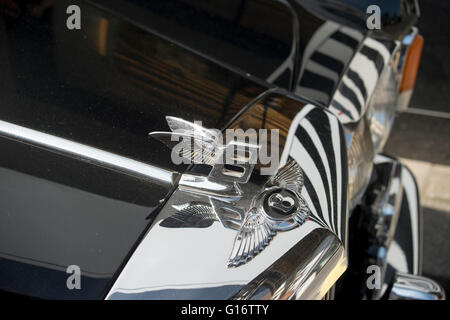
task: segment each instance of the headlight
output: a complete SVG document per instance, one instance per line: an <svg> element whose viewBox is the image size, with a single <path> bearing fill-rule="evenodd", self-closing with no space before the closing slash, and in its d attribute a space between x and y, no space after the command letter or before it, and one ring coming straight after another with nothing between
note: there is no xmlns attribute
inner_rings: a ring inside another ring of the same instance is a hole
<svg viewBox="0 0 450 320"><path fill-rule="evenodd" d="M368 119L375 153L381 152L388 138L394 120L398 99L397 85L392 68L390 66L385 69L380 78L367 110L366 117Z"/></svg>
<svg viewBox="0 0 450 320"><path fill-rule="evenodd" d="M350 142L348 149L349 173L349 204L351 209L355 206L364 192L370 178L375 154L381 152L387 140L394 121L398 100L398 95L397 84L392 67L389 64L383 71L379 79L370 101L366 112L357 125L353 132L351 129L348 134Z"/></svg>
<svg viewBox="0 0 450 320"><path fill-rule="evenodd" d="M352 209L357 203L364 192L369 180L372 171L374 155L375 155L369 127L366 119L364 116L359 122L352 133L348 132L347 135L350 140L350 144L347 151L348 157L349 173L349 192L348 190L349 198L349 208Z"/></svg>

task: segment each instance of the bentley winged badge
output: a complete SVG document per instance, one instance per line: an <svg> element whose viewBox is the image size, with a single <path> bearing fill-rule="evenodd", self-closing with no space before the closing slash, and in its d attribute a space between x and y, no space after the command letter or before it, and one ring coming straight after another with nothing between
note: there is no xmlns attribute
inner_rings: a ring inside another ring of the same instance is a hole
<svg viewBox="0 0 450 320"><path fill-rule="evenodd" d="M237 143L233 141L227 144L222 144L220 131L213 129L206 129L199 125L185 120L173 117L166 117L167 121L172 132L153 132L149 135L163 142L185 159L197 164L205 164L213 167L208 176L204 176L187 173L183 174L179 183L179 189L186 192L204 196L208 201L202 202L194 201L173 206L177 213L172 217L167 218L160 226L175 227L181 224L185 227L207 227L218 220L227 228L233 229L237 232L231 252L227 263L228 267L238 267L252 259L267 247L278 232L289 231L303 224L309 215L309 210L305 200L301 195L304 182L304 174L300 166L295 160L291 160L283 166L261 187L245 188L245 193L238 184L247 184L253 171L257 156L259 145ZM233 155L245 149L246 158L232 164L241 168L238 174L227 169L222 160L231 158L223 154L230 151ZM190 148L175 150L176 146L173 142L179 139L190 139Z"/></svg>
<svg viewBox="0 0 450 320"><path fill-rule="evenodd" d="M235 239L234 245L228 262L228 266L238 266L246 262L254 257L266 247L278 231L287 231L299 226L304 223L308 216L309 211L306 202L300 194L303 184L303 172L299 165L292 159L276 173L265 185L262 192L253 198L251 207L247 212L243 223Z"/></svg>

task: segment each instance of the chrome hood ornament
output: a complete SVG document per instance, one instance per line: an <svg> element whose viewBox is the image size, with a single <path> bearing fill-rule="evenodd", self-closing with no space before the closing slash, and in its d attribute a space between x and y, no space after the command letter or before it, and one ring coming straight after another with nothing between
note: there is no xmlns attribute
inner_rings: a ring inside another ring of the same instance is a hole
<svg viewBox="0 0 450 320"><path fill-rule="evenodd" d="M209 200L209 204L203 202L191 201L175 206L176 214L164 220L161 226L166 227L206 227L219 220L225 228L233 229L237 232L228 262L228 267L237 267L249 261L266 248L278 232L291 230L303 224L309 215L309 209L301 194L304 183L303 171L296 161L291 160L277 171L275 175L271 176L262 187L248 187L243 191L239 184L247 184L253 171L256 160L259 145L232 141L226 145L222 144L220 131L215 129L206 129L196 123L192 123L179 118L171 117L165 117L172 132L151 132L150 136L163 142L184 159L196 164L206 164L213 167L208 176L204 176L187 173L183 174L179 182L179 190L186 193L193 193L197 196L203 196ZM224 165L232 154L233 166L240 168L237 172L229 169ZM176 149L180 139L188 141L182 148Z"/></svg>
<svg viewBox="0 0 450 320"><path fill-rule="evenodd" d="M157 131L149 133L150 136L161 141L171 149L176 148L177 145L184 146L179 144L179 139L188 141L191 144L185 148L181 148L178 150L172 150L176 152L179 151L182 158L196 164L203 164L214 165L223 148L219 139L220 135L220 131L215 129L207 129L196 123L193 123L180 118L170 116L166 116L167 123L172 132L167 132Z"/></svg>
<svg viewBox="0 0 450 320"><path fill-rule="evenodd" d="M209 180L218 182L247 183L250 177L257 159L259 146L255 143L245 143L245 135L238 135L226 144L223 144L221 132L217 129L207 129L201 126L201 122L190 122L180 118L170 116L166 116L166 120L172 132L150 132L149 136L159 140L166 144L172 151L172 159L175 164L180 164L178 157L182 157L183 163L192 164L205 164L213 167L209 175ZM237 170L230 170L226 168L225 164L232 164Z"/></svg>
<svg viewBox="0 0 450 320"><path fill-rule="evenodd" d="M303 224L308 217L309 211L306 202L300 194L304 183L303 172L299 165L294 160L290 160L286 165L281 168L265 185L262 192L253 198L251 208L247 211L245 219L235 239L233 247L228 263L228 267L235 267L245 263L254 257L264 249L279 231L287 231L295 228Z"/></svg>

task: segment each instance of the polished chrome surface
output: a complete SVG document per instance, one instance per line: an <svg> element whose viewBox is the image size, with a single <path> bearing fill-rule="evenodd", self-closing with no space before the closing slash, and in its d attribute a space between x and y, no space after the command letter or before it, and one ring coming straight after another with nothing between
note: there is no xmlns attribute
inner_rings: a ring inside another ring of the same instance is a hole
<svg viewBox="0 0 450 320"><path fill-rule="evenodd" d="M198 173L181 176L179 187L161 209L160 213L127 263L108 294L106 299L155 299L168 298L177 299L181 297L195 299L205 297L222 299L251 297L238 293L260 275L277 265L285 281L263 298L269 299L306 298L322 298L345 270L347 263L347 255L345 250L347 222L346 163L344 139L338 120L330 113L311 105L304 105L294 113L285 129L286 135L279 174L271 177L258 174L259 166L253 173L247 183L223 181L209 175L196 177ZM254 125L259 116L263 99L249 109L235 124ZM239 244L239 232L243 237L242 246L235 246L234 250L239 258L238 267L231 267L227 264L234 244ZM309 145L305 139L317 141L314 147L319 149L318 158L311 158ZM227 196L227 186L239 186L240 195ZM326 164L326 172L318 171L319 162ZM276 100L268 99L272 104L286 98L272 94L280 98ZM214 182L214 188L207 188L207 181ZM274 230L262 229L269 222ZM265 280L274 279L265 273ZM319 139L325 134L325 142ZM285 271L282 266L290 266ZM286 107L298 106L293 104Z"/></svg>
<svg viewBox="0 0 450 320"><path fill-rule="evenodd" d="M377 230L377 238L384 247L389 248L395 232L397 225L403 193L402 176L402 165L397 162L393 162L384 169L384 173L381 175L386 178L385 184L382 185L377 197L372 205L372 212L376 217L377 221L374 228Z"/></svg>
<svg viewBox="0 0 450 320"><path fill-rule="evenodd" d="M376 199L385 199L384 203L392 203L387 206L399 211L403 217L397 217L399 213L395 212L393 216L388 215L386 222L392 221L390 228L396 229L389 231L395 233L393 238L385 238L389 233L383 232L379 233L382 237L378 238L378 243L386 244L386 239L389 246L384 245L385 259L387 263L399 272L417 275L421 275L422 265L422 225L423 221L417 184L412 174L402 163L395 159L382 155L378 155L375 159L375 164L379 170L383 168L384 183L383 194ZM398 198L402 201L400 205L396 204ZM398 186L396 181L400 181L401 186ZM389 223L384 226L389 228ZM386 228L383 230L390 230Z"/></svg>
<svg viewBox="0 0 450 320"><path fill-rule="evenodd" d="M364 280L361 284L363 286L361 292L363 298L374 300L386 298L392 285L394 273L406 273L419 276L421 271L421 243L422 239L421 232L422 221L416 181L408 169L397 160L384 155L377 155L375 159L373 176L362 206L364 219L359 223L369 226L368 233L364 233L365 249L366 255L363 259L367 265L379 266L379 278L381 282L379 287L369 288Z"/></svg>
<svg viewBox="0 0 450 320"><path fill-rule="evenodd" d="M379 82L375 90L367 110L367 117L370 128L375 154L376 153L382 152L384 146L388 138L395 119L399 96L398 87L398 83L395 78L395 71L390 63L383 71L379 79Z"/></svg>
<svg viewBox="0 0 450 320"><path fill-rule="evenodd" d="M387 287L388 281L387 272L389 263L387 253L389 252L397 227L403 198L402 167L401 163L394 161L390 162L378 163L375 170L377 173L378 179L373 188L373 189L367 193L375 195L373 202L370 206L370 211L371 217L368 219L373 227L371 236L372 238L372 244L369 250L371 257L370 262L380 267L382 281L387 285L371 290L369 296L373 299L378 299L382 297Z"/></svg>
<svg viewBox="0 0 450 320"><path fill-rule="evenodd" d="M279 169L276 175L270 178L264 187L262 191L253 198L251 206L248 210L244 222L237 235L234 243L232 252L228 261L228 267L236 267L247 262L253 258L265 248L277 233L279 231L288 231L301 225L304 223L309 214L309 209L305 201L300 194L303 184L303 173L301 168L294 160L290 160L286 165Z"/></svg>
<svg viewBox="0 0 450 320"><path fill-rule="evenodd" d="M224 146L221 141L221 136L219 130L203 128L199 123L192 123L179 118L167 116L167 121L172 133L153 132L149 135L162 141L177 141L181 137L187 140L180 150L166 143L173 148L172 152L179 152L183 158L198 164L207 164L213 167L208 176L189 174L183 174L179 182L179 190L207 196L212 209L218 208L217 215L225 227L234 226L241 221L227 265L231 267L237 267L252 259L266 247L278 231L288 231L303 224L308 216L309 210L305 200L300 195L304 182L303 172L299 164L292 160L277 171L261 189L255 188L246 193L242 192L238 184L246 184L250 178L257 160L257 151L259 146L234 139ZM241 167L243 171L238 175L231 172L224 166L224 161ZM241 198L252 199L249 207L239 202ZM230 213L238 209L240 213L236 219L230 218ZM182 215L185 207L177 214ZM242 220L242 212L246 212ZM198 205L194 211L198 212ZM222 210L227 207L231 210ZM193 214L191 209L188 214ZM192 146L192 142L197 145Z"/></svg>
<svg viewBox="0 0 450 320"><path fill-rule="evenodd" d="M349 177L349 206L350 210L354 209L364 195L373 169L373 160L375 155L368 122L366 118L362 118L352 131L346 131L350 141L347 149Z"/></svg>
<svg viewBox="0 0 450 320"><path fill-rule="evenodd" d="M144 178L154 180L166 184L173 184L177 174L173 172L154 166L89 146L62 138L0 120L0 135L22 141L61 153L68 154L75 157L89 161L130 174Z"/></svg>
<svg viewBox="0 0 450 320"><path fill-rule="evenodd" d="M150 132L149 136L159 140L166 144L171 149L172 161L177 162L191 164L203 164L213 166L209 174L209 180L225 183L229 182L234 183L247 183L252 173L257 160L259 145L252 141L248 142L244 141L246 137L245 132L234 131L231 139L224 144L222 135L218 129L208 129L201 126L201 123L191 122L176 117L166 116L166 120L172 132ZM238 168L230 169L225 166L228 164ZM212 186L213 191L218 188ZM179 155L183 159L177 159Z"/></svg>
<svg viewBox="0 0 450 320"><path fill-rule="evenodd" d="M180 179L179 184L179 188L184 191L199 194L203 194L215 197L235 199L242 197L242 191L237 183L221 182L215 181L206 176L195 175L191 174L183 174Z"/></svg>
<svg viewBox="0 0 450 320"><path fill-rule="evenodd" d="M398 97L396 73L392 66L399 58L400 43L382 38L376 38L376 35L364 37L360 35L361 40L352 58L329 103L329 108L346 128L346 134L349 174L349 206L351 210L359 203L369 182L371 174L373 161L376 153L380 151L387 138L395 113ZM354 31L353 36L357 36Z"/></svg>
<svg viewBox="0 0 450 320"><path fill-rule="evenodd" d="M177 212L172 216L167 218L161 222L162 227L173 228L200 228L209 227L213 222L217 220L217 217L211 205L205 202L195 201L191 201L193 202L184 203L177 205L171 205Z"/></svg>
<svg viewBox="0 0 450 320"><path fill-rule="evenodd" d="M209 175L211 179L224 182L247 183L249 180L257 161L257 157L259 146L249 143L231 141L224 147L222 149ZM237 168L230 169L226 168L226 164L231 165Z"/></svg>
<svg viewBox="0 0 450 320"><path fill-rule="evenodd" d="M391 291L389 295L389 300L445 300L446 298L445 291L439 284L432 280L428 278L420 276L402 273L397 273Z"/></svg>
<svg viewBox="0 0 450 320"><path fill-rule="evenodd" d="M282 258L277 261L261 274L238 292L233 298L240 299L321 299L329 290L346 268L346 259L344 250L342 244L336 236L328 230L322 229L316 229L286 253ZM298 263L287 264L285 261L298 261Z"/></svg>
<svg viewBox="0 0 450 320"><path fill-rule="evenodd" d="M366 37L359 46L359 50L355 54L351 60L348 68L332 98L329 108L339 119L344 124L357 123L364 115L377 86L383 71L391 62L392 56L396 49L395 44L371 37Z"/></svg>
<svg viewBox="0 0 450 320"><path fill-rule="evenodd" d="M174 298L188 291L193 296L197 296L195 292L204 292L204 296L209 296L216 290L226 290L220 295L221 299L230 298L245 285L279 259L283 259L284 252L296 244L313 231L323 227L312 221L306 221L301 227L289 232L280 232L270 245L252 261L235 268L229 268L226 263L240 226L239 220L240 216L234 207L235 212L227 211L228 217L221 213L214 219L204 217L197 222L193 222L186 219L180 219L180 212L192 205L192 201L202 202L208 204L208 197L190 194L177 190L162 210L160 215L140 244L129 261L108 295L108 299L156 299L168 291ZM211 217L210 212L206 209L206 216ZM294 266L300 261L292 260ZM308 277L315 277L314 272ZM169 222L176 220L177 224ZM231 221L232 216L236 222Z"/></svg>
<svg viewBox="0 0 450 320"><path fill-rule="evenodd" d="M159 140L166 144L170 148L179 148L172 151L180 153L181 157L188 163L192 163L213 165L217 160L222 150L221 141L219 141L219 136L220 132L217 130L203 128L200 124L190 122L180 118L170 116L166 116L166 120L172 132L162 132L158 131L149 133L149 136Z"/></svg>

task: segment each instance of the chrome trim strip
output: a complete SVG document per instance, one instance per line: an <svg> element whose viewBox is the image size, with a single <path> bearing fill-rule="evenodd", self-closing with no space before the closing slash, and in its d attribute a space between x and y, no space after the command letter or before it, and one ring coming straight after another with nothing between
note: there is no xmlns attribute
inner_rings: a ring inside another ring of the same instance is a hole
<svg viewBox="0 0 450 320"><path fill-rule="evenodd" d="M176 173L121 156L110 152L105 151L89 146L69 140L24 127L0 120L0 135L35 145L71 155L86 160L95 162L100 165L112 168L117 170L122 171L168 184L173 184Z"/></svg>
<svg viewBox="0 0 450 320"><path fill-rule="evenodd" d="M224 182L214 181L205 176L202 176L190 174L182 174L179 183L179 189L183 191L190 192L196 194L202 194L208 196L222 198L226 198L232 200L238 199L242 196L242 192L238 184L234 183L228 183Z"/></svg>
<svg viewBox="0 0 450 320"><path fill-rule="evenodd" d="M394 254L396 252L403 252L403 248L399 247L395 240L386 248L387 252L386 258L387 263L393 266L397 271L410 273L416 275L420 275L422 267L422 252L421 248L422 244L421 223L421 211L417 186L413 174L402 164L397 160L384 155L378 154L375 159L375 164L386 164L397 165L400 170L400 180L402 189L401 200L407 202L406 206L408 210L410 225L411 248L412 260L412 264L410 268L408 268L406 261L398 253ZM394 231L401 226L397 224Z"/></svg>
<svg viewBox="0 0 450 320"><path fill-rule="evenodd" d="M341 275L347 269L347 260L343 245L337 237L333 233L326 229L319 228L313 231L306 237L292 248L265 271L238 292L233 298L236 299L278 299L317 300L322 299Z"/></svg>
<svg viewBox="0 0 450 320"><path fill-rule="evenodd" d="M381 175L384 180L383 188L385 192L380 192L372 205L372 211L377 220L376 227L378 231L378 238L383 246L388 249L394 236L400 212L400 207L403 195L402 172L402 165L398 162L392 162L388 168L384 168L384 173ZM382 166L378 168L382 171Z"/></svg>
<svg viewBox="0 0 450 320"><path fill-rule="evenodd" d="M422 216L417 185L414 177L410 171L403 166L402 169L402 180L403 184L404 192L406 196L406 201L408 201L408 206L410 210L411 232L412 236L413 258L413 273L416 275L420 275L422 270L422 243L423 239L422 232L422 223L419 221L423 221L421 217Z"/></svg>

